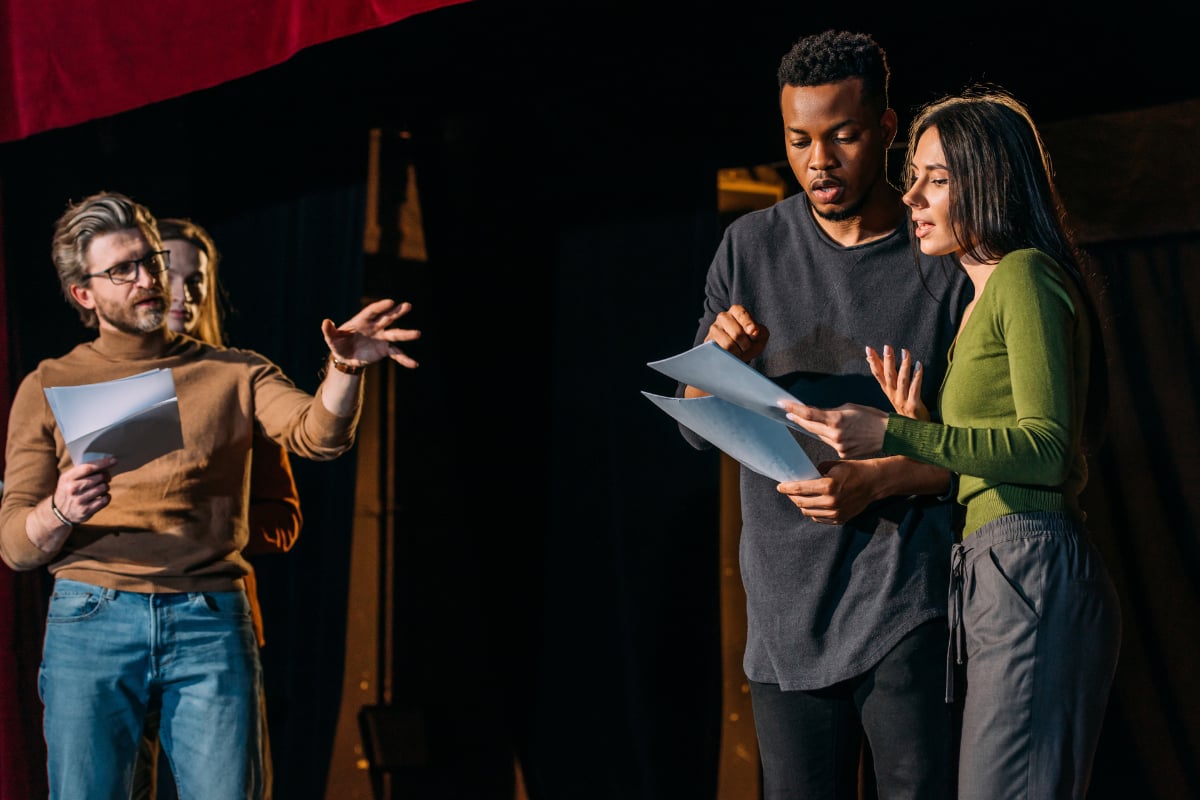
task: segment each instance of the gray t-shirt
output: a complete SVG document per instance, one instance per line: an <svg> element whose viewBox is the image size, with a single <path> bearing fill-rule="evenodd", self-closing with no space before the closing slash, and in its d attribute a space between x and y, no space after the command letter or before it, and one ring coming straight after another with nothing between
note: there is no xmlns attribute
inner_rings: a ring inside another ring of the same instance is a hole
<svg viewBox="0 0 1200 800"><path fill-rule="evenodd" d="M923 396L927 407L933 410L961 310L971 296L970 283L952 258L920 258L920 275L905 223L885 239L846 248L829 239L815 222L803 192L763 210L747 213L730 224L708 272L705 305L694 342L701 343L718 313L741 303L771 333L764 353L751 364L804 402L824 408L851 401L892 410L865 363L864 346L907 348L924 364ZM867 671L915 626L946 615L953 502L934 498L895 497L874 504L845 526L811 523L776 487L776 481L741 468L741 513L740 565L747 598L748 634L743 667L750 680L778 684L786 691L824 688ZM797 436L814 464L837 458L833 450L812 437ZM710 446L685 427L682 434L696 447Z"/></svg>

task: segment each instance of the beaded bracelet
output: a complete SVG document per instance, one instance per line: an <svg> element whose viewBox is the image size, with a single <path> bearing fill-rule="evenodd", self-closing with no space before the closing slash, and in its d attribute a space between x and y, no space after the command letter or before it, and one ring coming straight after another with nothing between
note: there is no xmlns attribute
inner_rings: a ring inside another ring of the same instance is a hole
<svg viewBox="0 0 1200 800"><path fill-rule="evenodd" d="M63 524L72 528L76 525L64 515L57 507L54 501L53 494L51 500L51 510L55 517Z"/></svg>

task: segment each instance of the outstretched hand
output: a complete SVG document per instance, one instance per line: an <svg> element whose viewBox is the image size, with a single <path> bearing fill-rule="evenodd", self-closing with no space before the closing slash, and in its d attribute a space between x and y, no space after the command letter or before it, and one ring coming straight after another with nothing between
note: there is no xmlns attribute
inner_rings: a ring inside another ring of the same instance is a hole
<svg viewBox="0 0 1200 800"><path fill-rule="evenodd" d="M416 329L388 328L392 323L409 312L412 307L410 302L395 303L392 299L383 299L369 304L349 320L337 327L329 318L322 321L322 333L331 352L338 360L353 366L363 366L388 358L408 368L418 367L418 362L403 351L396 343L417 340L422 334Z"/></svg>
<svg viewBox="0 0 1200 800"><path fill-rule="evenodd" d="M784 401L779 404L787 413L786 417L836 450L839 458L858 458L876 455L882 448L889 414L876 408L850 403L831 409L822 409L790 401Z"/></svg>
<svg viewBox="0 0 1200 800"><path fill-rule="evenodd" d="M914 362L909 351L902 348L900 362L897 366L894 350L890 345L884 345L882 356L868 345L866 349L866 359L873 375L897 413L915 419L929 421L930 415L921 398L920 392L923 378L923 366L920 361Z"/></svg>

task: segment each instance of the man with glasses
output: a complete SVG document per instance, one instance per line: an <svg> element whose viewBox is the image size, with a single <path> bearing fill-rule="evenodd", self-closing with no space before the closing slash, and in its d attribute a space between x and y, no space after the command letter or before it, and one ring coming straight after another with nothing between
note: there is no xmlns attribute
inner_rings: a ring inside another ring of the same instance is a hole
<svg viewBox="0 0 1200 800"><path fill-rule="evenodd" d="M317 460L334 459L351 448L361 405L363 367L387 357L411 369L417 365L398 345L419 338L419 331L388 327L411 309L386 299L368 305L340 327L324 319L321 330L330 349L329 369L315 396L299 390L273 363L253 351L222 349L170 331L164 322L169 299L161 276L169 263L151 212L123 195L103 191L67 208L56 224L51 252L65 297L99 336L59 358L43 360L21 383L12 404L0 514L0 555L12 569L29 570L45 565L56 580L48 611L39 689L43 703L51 799L127 800L146 711L152 701L161 705L160 735L182 797L231 800L263 796L259 712L260 661L244 587L250 450L256 429L299 456ZM74 465L43 390L121 379L154 369L170 369L175 384L184 447L127 471L113 456Z"/></svg>

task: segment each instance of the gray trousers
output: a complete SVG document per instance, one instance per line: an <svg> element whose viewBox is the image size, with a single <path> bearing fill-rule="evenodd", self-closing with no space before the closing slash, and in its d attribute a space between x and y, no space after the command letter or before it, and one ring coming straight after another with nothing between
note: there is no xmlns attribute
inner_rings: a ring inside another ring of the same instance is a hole
<svg viewBox="0 0 1200 800"><path fill-rule="evenodd" d="M1080 524L1061 512L1014 513L987 523L954 548L952 557L951 616L951 659L965 665L966 682L959 766L959 800L1039 800L1085 798L1120 647L1121 619L1118 598L1101 558Z"/></svg>

